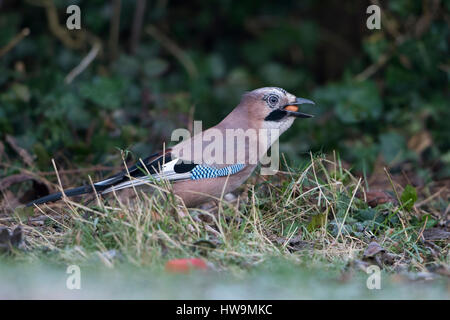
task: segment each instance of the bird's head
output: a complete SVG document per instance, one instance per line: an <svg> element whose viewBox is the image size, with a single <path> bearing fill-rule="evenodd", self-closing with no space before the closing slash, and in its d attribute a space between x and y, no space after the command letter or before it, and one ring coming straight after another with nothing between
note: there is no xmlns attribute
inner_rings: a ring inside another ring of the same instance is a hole
<svg viewBox="0 0 450 320"><path fill-rule="evenodd" d="M252 91L245 94L240 104L246 106L247 111L252 118L261 123L261 128L277 128L284 131L291 126L295 118L309 118L314 116L299 111L299 107L303 104L314 104L314 102L310 100L294 96L282 88L274 87L264 87Z"/></svg>

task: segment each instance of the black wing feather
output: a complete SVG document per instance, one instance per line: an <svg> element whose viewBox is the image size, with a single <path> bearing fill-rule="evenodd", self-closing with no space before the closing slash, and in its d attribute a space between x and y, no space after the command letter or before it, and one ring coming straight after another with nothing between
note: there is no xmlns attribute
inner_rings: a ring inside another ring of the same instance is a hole
<svg viewBox="0 0 450 320"><path fill-rule="evenodd" d="M123 170L117 174L111 177L97 183L94 185L100 184L105 186L110 187L123 182L130 180L129 176L136 178L148 175L148 173L153 174L157 173L160 167L165 163L171 161L171 157L170 152L164 154L156 153L138 162L126 170ZM102 183L106 181L108 183Z"/></svg>
<svg viewBox="0 0 450 320"><path fill-rule="evenodd" d="M193 170L197 165L198 164L192 163L187 163L183 161L180 160L174 167L175 174L176 173L185 173Z"/></svg>
<svg viewBox="0 0 450 320"><path fill-rule="evenodd" d="M123 170L115 175L94 184L94 187L97 192L101 192L111 187L124 182L130 180L129 176L135 178L144 176L148 173L153 174L157 173L160 167L171 160L170 148L166 153L156 153L138 162L126 170ZM56 192L58 193L51 194L28 203L26 206L29 207L31 206L59 200L63 197L61 192ZM92 185L87 185L63 191L69 197L91 193L94 191Z"/></svg>

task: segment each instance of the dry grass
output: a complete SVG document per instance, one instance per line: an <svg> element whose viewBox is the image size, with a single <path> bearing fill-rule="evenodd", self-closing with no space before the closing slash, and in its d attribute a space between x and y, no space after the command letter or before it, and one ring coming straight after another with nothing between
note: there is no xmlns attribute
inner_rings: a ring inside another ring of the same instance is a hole
<svg viewBox="0 0 450 320"><path fill-rule="evenodd" d="M274 257L296 263L305 263L340 270L351 261L360 261L369 243L375 240L391 255L381 262L386 271L422 271L443 266L448 269L448 241L428 241L422 236L428 219L439 219L437 213L419 209L406 211L400 200L380 204L374 209L370 209L367 203L367 189L362 178L356 177L341 165L339 159L312 158L303 168L288 168L274 176L255 176L230 199L218 199L211 204L197 209L189 209L170 192L170 184L163 182L151 185L156 190L151 194L136 190L134 200L123 200L116 195L106 200L97 196L89 206L66 198L59 204L36 208L33 216L24 218L19 211L1 223L10 226L20 224L24 228L25 240L23 250L14 250L16 259L32 261L50 257L53 262L90 264L93 257L98 257L108 268L124 262L137 266L149 266L162 269L166 261L172 258L189 257L204 257L216 270L227 270L239 273Z"/></svg>

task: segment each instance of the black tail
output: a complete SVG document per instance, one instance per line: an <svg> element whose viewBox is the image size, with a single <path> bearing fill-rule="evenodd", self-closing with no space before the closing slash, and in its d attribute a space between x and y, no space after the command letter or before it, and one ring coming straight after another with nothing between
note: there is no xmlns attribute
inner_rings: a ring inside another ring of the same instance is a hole
<svg viewBox="0 0 450 320"><path fill-rule="evenodd" d="M171 161L171 157L170 153L171 149L167 149L165 154L161 153L156 153L148 157L132 166L127 169L122 171L115 175L102 181L95 183L94 187L97 192L101 192L115 185L129 180L129 176L136 177L145 176L147 172L156 173L158 168L165 162ZM25 206L28 207L54 201L60 200L62 197L62 193L58 192L32 201ZM80 187L69 189L64 191L65 195L69 197L91 193L95 189L90 185ZM143 162L146 171L142 166Z"/></svg>
<svg viewBox="0 0 450 320"><path fill-rule="evenodd" d="M41 198L32 201L27 204L26 207L29 207L34 205L35 204L37 205L49 202L53 202L61 199L62 198L62 194L63 193L59 192L57 193L51 194ZM64 191L65 195L69 197L86 194L89 193L93 192L93 190L92 186L81 186L83 187L72 188L74 189L69 189Z"/></svg>

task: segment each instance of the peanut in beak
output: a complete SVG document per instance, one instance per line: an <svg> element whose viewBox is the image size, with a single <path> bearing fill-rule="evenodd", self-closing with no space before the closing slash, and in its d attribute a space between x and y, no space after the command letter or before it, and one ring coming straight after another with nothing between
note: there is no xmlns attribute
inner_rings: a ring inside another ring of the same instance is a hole
<svg viewBox="0 0 450 320"><path fill-rule="evenodd" d="M289 105L285 107L284 110L293 112L297 112L298 111L298 107L294 105Z"/></svg>

